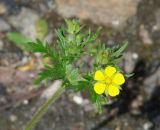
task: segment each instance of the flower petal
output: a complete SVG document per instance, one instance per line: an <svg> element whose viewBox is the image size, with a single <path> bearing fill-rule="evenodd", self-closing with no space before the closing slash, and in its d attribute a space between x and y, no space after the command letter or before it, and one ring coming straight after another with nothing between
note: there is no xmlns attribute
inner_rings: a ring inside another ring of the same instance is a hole
<svg viewBox="0 0 160 130"><path fill-rule="evenodd" d="M105 77L102 71L101 70L97 70L95 73L94 78L94 80L104 80L105 78Z"/></svg>
<svg viewBox="0 0 160 130"><path fill-rule="evenodd" d="M105 68L105 72L108 77L112 77L115 72L116 72L116 68L111 66L109 66Z"/></svg>
<svg viewBox="0 0 160 130"><path fill-rule="evenodd" d="M108 94L111 96L115 96L119 95L120 91L118 88L118 87L111 85L110 85L108 89Z"/></svg>
<svg viewBox="0 0 160 130"><path fill-rule="evenodd" d="M94 84L94 90L97 94L101 94L104 93L106 86L105 84L97 82L97 83Z"/></svg>
<svg viewBox="0 0 160 130"><path fill-rule="evenodd" d="M119 73L117 73L118 74L114 74L116 75L114 76L112 81L114 81L112 82L118 85L122 85L125 81L123 74Z"/></svg>

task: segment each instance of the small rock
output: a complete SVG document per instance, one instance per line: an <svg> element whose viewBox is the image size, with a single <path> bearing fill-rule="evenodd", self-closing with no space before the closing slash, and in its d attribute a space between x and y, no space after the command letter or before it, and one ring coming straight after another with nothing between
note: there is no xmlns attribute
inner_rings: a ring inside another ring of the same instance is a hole
<svg viewBox="0 0 160 130"><path fill-rule="evenodd" d="M51 0L47 2L47 4L50 10L52 10L56 9L55 1Z"/></svg>
<svg viewBox="0 0 160 130"><path fill-rule="evenodd" d="M139 107L139 104L137 100L135 100L131 103L131 107L134 108L134 109Z"/></svg>
<svg viewBox="0 0 160 130"><path fill-rule="evenodd" d="M96 105L90 102L89 99L84 99L83 104L82 103L84 111L87 112L91 112L96 113L97 112L97 108Z"/></svg>
<svg viewBox="0 0 160 130"><path fill-rule="evenodd" d="M7 10L5 5L2 3L0 3L0 15L1 15L5 14Z"/></svg>
<svg viewBox="0 0 160 130"><path fill-rule="evenodd" d="M46 37L45 35L44 42L50 43L49 44L53 42L53 32L49 32L47 35Z"/></svg>
<svg viewBox="0 0 160 130"><path fill-rule="evenodd" d="M153 123L151 122L146 122L146 124L145 122L143 126L144 130L151 130L153 126Z"/></svg>
<svg viewBox="0 0 160 130"><path fill-rule="evenodd" d="M6 104L7 102L7 100L5 96L0 96L0 104Z"/></svg>
<svg viewBox="0 0 160 130"><path fill-rule="evenodd" d="M122 130L121 126L118 126L114 129L117 130Z"/></svg>
<svg viewBox="0 0 160 130"><path fill-rule="evenodd" d="M135 115L139 115L141 113L140 108L142 106L143 102L143 97L141 95L137 96L138 97L134 100L133 100L130 106L130 110L131 114Z"/></svg>
<svg viewBox="0 0 160 130"><path fill-rule="evenodd" d="M0 31L8 31L12 28L10 26L4 19L0 18Z"/></svg>
<svg viewBox="0 0 160 130"><path fill-rule="evenodd" d="M55 9L56 9L55 1L53 0L48 0L43 3L39 3L39 6L42 13L46 13L54 10Z"/></svg>
<svg viewBox="0 0 160 130"><path fill-rule="evenodd" d="M114 27L118 27L120 23L120 21L118 20L113 20L112 23L113 28Z"/></svg>
<svg viewBox="0 0 160 130"><path fill-rule="evenodd" d="M3 48L3 46L4 44L2 40L0 40L0 50L4 49Z"/></svg>
<svg viewBox="0 0 160 130"><path fill-rule="evenodd" d="M138 57L139 57L137 53L133 53L132 56L134 59L138 59Z"/></svg>
<svg viewBox="0 0 160 130"><path fill-rule="evenodd" d="M153 43L153 42L148 31L144 26L145 25L141 25L140 27L139 34L143 43L147 45L152 45Z"/></svg>
<svg viewBox="0 0 160 130"><path fill-rule="evenodd" d="M80 105L84 102L83 101L82 97L75 95L74 97L73 95L73 100L76 104Z"/></svg>
<svg viewBox="0 0 160 130"><path fill-rule="evenodd" d="M112 40L108 40L107 44L110 45L114 45L114 41Z"/></svg>
<svg viewBox="0 0 160 130"><path fill-rule="evenodd" d="M6 90L7 94L12 94L14 90L12 88L8 87L7 88Z"/></svg>
<svg viewBox="0 0 160 130"><path fill-rule="evenodd" d="M134 52L135 53L127 52L125 54L124 52L124 57L125 71L128 73L132 73L135 67L136 62L138 59L138 54Z"/></svg>
<svg viewBox="0 0 160 130"><path fill-rule="evenodd" d="M31 9L25 8L23 6L21 13L15 16L14 14L14 16L10 16L8 22L9 20L9 22L12 26L16 28L26 36L32 38L30 39L35 39L37 38L37 34L35 25L36 21L40 18L39 17L38 13Z"/></svg>
<svg viewBox="0 0 160 130"><path fill-rule="evenodd" d="M24 100L23 103L24 105L28 105L29 101L28 100Z"/></svg>
<svg viewBox="0 0 160 130"><path fill-rule="evenodd" d="M9 118L11 122L14 122L18 120L16 119L18 119L16 115L12 114L12 116L11 114Z"/></svg>
<svg viewBox="0 0 160 130"><path fill-rule="evenodd" d="M153 33L154 31L158 31L159 29L160 28L156 25L155 24L152 28Z"/></svg>

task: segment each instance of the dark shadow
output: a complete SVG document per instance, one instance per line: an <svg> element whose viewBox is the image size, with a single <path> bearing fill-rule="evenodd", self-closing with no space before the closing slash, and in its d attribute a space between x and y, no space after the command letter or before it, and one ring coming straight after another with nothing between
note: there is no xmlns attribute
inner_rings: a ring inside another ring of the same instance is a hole
<svg viewBox="0 0 160 130"><path fill-rule="evenodd" d="M155 89L152 94L151 98L147 101L145 102L142 108L143 115L147 117L149 120L153 120L155 118L160 115L160 86L156 86Z"/></svg>

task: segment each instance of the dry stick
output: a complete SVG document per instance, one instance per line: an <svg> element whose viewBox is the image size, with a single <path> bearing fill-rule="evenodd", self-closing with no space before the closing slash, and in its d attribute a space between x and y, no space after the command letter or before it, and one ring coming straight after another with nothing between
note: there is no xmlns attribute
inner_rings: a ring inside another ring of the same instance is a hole
<svg viewBox="0 0 160 130"><path fill-rule="evenodd" d="M60 95L64 92L65 88L66 87L61 86L63 87L61 87L53 94L51 98L46 101L40 108L38 111L29 122L24 130L31 130L33 127L37 122L43 115L44 113L45 115L45 113L51 105L54 101L55 103L55 101L59 96L60 98Z"/></svg>

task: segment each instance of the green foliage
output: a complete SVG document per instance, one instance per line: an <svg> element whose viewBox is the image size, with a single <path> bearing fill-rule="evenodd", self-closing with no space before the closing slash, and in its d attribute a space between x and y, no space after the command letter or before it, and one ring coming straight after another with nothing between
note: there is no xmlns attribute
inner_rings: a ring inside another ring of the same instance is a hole
<svg viewBox="0 0 160 130"><path fill-rule="evenodd" d="M37 39L37 41L35 42L28 42L26 46L27 50L28 50L34 53L41 52L39 53L47 54L51 51L48 45L49 44L45 44L41 42L41 41Z"/></svg>
<svg viewBox="0 0 160 130"><path fill-rule="evenodd" d="M116 45L110 48L106 48L105 45L106 44L100 44L98 47L97 52L96 50L93 54L95 58L95 60L94 64L95 68L101 68L106 66L109 65L117 66L117 65L120 61L120 60L123 55L124 51L126 48L128 44L126 41L122 46L118 45Z"/></svg>
<svg viewBox="0 0 160 130"><path fill-rule="evenodd" d="M125 74L125 77L129 78L133 76L135 74L133 73L128 73L130 74Z"/></svg>
<svg viewBox="0 0 160 130"><path fill-rule="evenodd" d="M112 53L111 51L111 54L113 58L117 58L121 57L124 51L128 45L128 43L126 41L122 46L116 45L118 46L114 46L113 48L111 48Z"/></svg>
<svg viewBox="0 0 160 130"><path fill-rule="evenodd" d="M26 49L26 47L28 42L32 41L32 40L26 37L20 33L14 32L8 32L6 35L7 39L12 42L16 44L18 46L24 48L22 49Z"/></svg>
<svg viewBox="0 0 160 130"><path fill-rule="evenodd" d="M90 30L84 34L83 28L80 26L80 22L76 20L66 20L66 25L61 27L55 31L58 39L56 43L52 47L48 43L44 43L40 40L37 40L34 42L27 39L20 34L14 33L9 33L7 36L9 40L14 42L19 45L23 44L26 49L33 53L41 53L43 57L47 58L51 61L44 65L44 69L40 73L35 81L36 85L43 81L62 80L63 84L66 88L71 88L77 91L89 91L91 98L92 102L96 104L99 112L101 112L101 104L107 103L107 95L97 95L94 90L93 86L95 82L93 77L95 70L99 69L108 65L112 65L118 68L119 71L123 71L117 66L128 44L125 42L122 46L116 45L110 48L106 47L105 45L100 42L96 48L90 48L87 52L84 47L90 44L96 42L97 39L100 33L100 29L99 27L95 33L92 34ZM87 72L83 72L78 64L76 67L75 63L82 57L87 55L91 56L93 60L93 69ZM46 34L47 30L47 26L44 20L38 22L38 26L45 26L41 28ZM126 77L133 76L126 73Z"/></svg>
<svg viewBox="0 0 160 130"><path fill-rule="evenodd" d="M73 85L77 85L78 83L77 78L79 74L78 69L79 68L73 68L71 64L70 64L66 66L66 77L71 84Z"/></svg>
<svg viewBox="0 0 160 130"><path fill-rule="evenodd" d="M46 34L48 33L48 25L47 21L43 19L39 19L36 23L36 24L35 28L36 26L37 36L38 34L37 38L42 39L43 39Z"/></svg>

